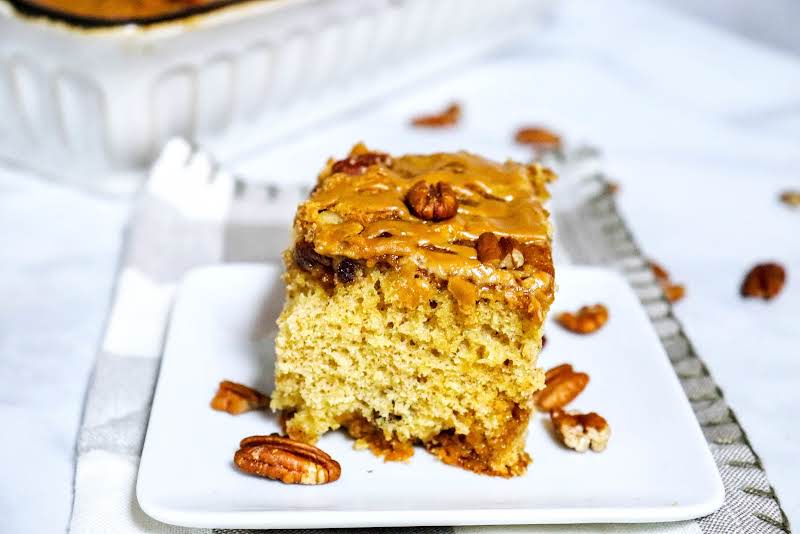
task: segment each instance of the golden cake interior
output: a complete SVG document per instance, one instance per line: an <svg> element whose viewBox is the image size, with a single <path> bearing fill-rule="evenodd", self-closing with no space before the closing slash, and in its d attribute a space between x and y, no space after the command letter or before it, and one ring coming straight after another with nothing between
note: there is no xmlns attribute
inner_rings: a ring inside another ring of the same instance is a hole
<svg viewBox="0 0 800 534"><path fill-rule="evenodd" d="M530 460L523 447L533 393L544 385L544 372L535 365L541 346L542 325L553 298L554 283L548 214L541 203L547 198L546 184L554 175L537 164L496 163L468 153L413 155L394 158L357 145L346 160L329 161L309 199L299 207L294 226L294 246L285 253L287 302L278 322L276 381L271 407L284 412L286 432L292 437L311 443L328 430L344 427L364 447L390 460L407 459L413 452L412 444L420 443L445 462L484 474L510 476L522 474ZM417 218L405 203L408 190L418 181L449 183L458 199L457 214L439 222ZM513 239L525 263L512 265L481 261L475 243L486 232Z"/></svg>

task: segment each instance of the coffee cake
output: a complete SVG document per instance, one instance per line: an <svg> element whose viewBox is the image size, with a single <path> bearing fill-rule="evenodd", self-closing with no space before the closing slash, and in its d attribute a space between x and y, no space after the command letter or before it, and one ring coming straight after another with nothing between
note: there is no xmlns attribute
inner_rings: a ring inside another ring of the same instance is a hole
<svg viewBox="0 0 800 534"><path fill-rule="evenodd" d="M414 444L421 444L443 461L483 474L507 476L523 474L530 460L523 446L534 393L544 385L544 373L536 364L542 338L542 326L553 299L554 285L549 214L543 206L553 173L537 164L497 163L466 152L393 157L358 144L344 160L328 162L308 200L299 206L294 222L294 245L285 253L287 300L278 322L276 384L270 407L283 412L285 428L290 437L311 443L327 431L343 427L363 446L391 461L410 457Z"/></svg>

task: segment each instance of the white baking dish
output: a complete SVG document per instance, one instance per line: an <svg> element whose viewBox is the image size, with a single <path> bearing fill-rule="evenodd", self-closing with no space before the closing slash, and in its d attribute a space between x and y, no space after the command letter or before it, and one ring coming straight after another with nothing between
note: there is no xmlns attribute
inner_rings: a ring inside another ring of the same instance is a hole
<svg viewBox="0 0 800 534"><path fill-rule="evenodd" d="M85 29L41 18L18 15L4 0L0 4L0 156L48 175L107 188L129 188L168 137L179 135L199 142L226 159L320 119L332 115L515 38L529 30L550 6L550 0L263 0L234 5L202 15L149 26L128 25L102 29Z"/></svg>

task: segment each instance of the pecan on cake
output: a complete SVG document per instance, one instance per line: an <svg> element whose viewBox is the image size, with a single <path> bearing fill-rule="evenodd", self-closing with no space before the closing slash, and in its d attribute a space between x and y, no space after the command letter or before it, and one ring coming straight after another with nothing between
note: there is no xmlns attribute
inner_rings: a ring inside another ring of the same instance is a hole
<svg viewBox="0 0 800 534"><path fill-rule="evenodd" d="M287 300L278 322L276 384L270 407L284 412L286 431L292 438L311 443L328 430L344 427L361 445L390 460L405 459L413 453L413 445L420 443L444 462L483 474L508 477L523 474L530 460L523 446L534 393L544 386L544 372L535 364L541 347L543 322L554 297L554 273L551 255L551 228L543 202L547 197L546 183L555 178L552 172L536 164L498 163L465 152L393 157L358 144L346 159L328 162L308 200L299 206L294 224L294 245L285 253Z"/></svg>

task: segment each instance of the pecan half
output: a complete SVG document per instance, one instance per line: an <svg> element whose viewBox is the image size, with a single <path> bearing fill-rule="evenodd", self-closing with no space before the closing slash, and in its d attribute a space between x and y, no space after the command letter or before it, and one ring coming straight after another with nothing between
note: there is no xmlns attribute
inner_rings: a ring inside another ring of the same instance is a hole
<svg viewBox="0 0 800 534"><path fill-rule="evenodd" d="M648 261L650 267L653 274L657 280L669 280L670 276L668 272L659 264L651 260Z"/></svg>
<svg viewBox="0 0 800 534"><path fill-rule="evenodd" d="M675 302L682 299L685 295L685 286L681 284L676 284L672 283L669 273L660 265L650 259L649 263L654 276L659 283L665 296L669 302Z"/></svg>
<svg viewBox="0 0 800 534"><path fill-rule="evenodd" d="M460 121L462 112L459 104L454 102L442 111L438 113L426 114L420 115L412 119L412 125L418 127L437 128L450 127L455 125Z"/></svg>
<svg viewBox="0 0 800 534"><path fill-rule="evenodd" d="M359 175L364 174L369 167L373 165L380 164L391 166L392 162L391 156L385 153L373 152L368 152L361 154L352 156L335 162L331 168L331 173L343 173L351 175Z"/></svg>
<svg viewBox="0 0 800 534"><path fill-rule="evenodd" d="M266 408L270 402L270 398L256 390L244 385L230 381L225 380L220 383L217 391L211 402L212 409L223 411L233 415L236 415L253 410L258 410Z"/></svg>
<svg viewBox="0 0 800 534"><path fill-rule="evenodd" d="M575 372L570 364L562 364L547 371L545 377L545 388L534 394L533 400L537 408L542 411L548 411L562 408L577 397L585 388L589 381L589 375L582 372Z"/></svg>
<svg viewBox="0 0 800 534"><path fill-rule="evenodd" d="M477 259L483 263L489 263L500 260L503 256L504 248L501 243L501 240L493 232L484 232L479 237L476 244Z"/></svg>
<svg viewBox="0 0 800 534"><path fill-rule="evenodd" d="M539 150L555 150L561 147L561 137L557 134L551 131L541 127L525 127L518 129L515 135L515 140L518 144L529 145Z"/></svg>
<svg viewBox="0 0 800 534"><path fill-rule="evenodd" d="M586 334L596 332L607 322L609 316L607 308L601 304L581 307L576 313L566 312L562 312L556 316L556 321L562 326L573 333Z"/></svg>
<svg viewBox="0 0 800 534"><path fill-rule="evenodd" d="M683 284L662 283L662 287L664 294L666 298L669 302L676 302L682 299L685 295L685 288Z"/></svg>
<svg viewBox="0 0 800 534"><path fill-rule="evenodd" d="M451 218L456 215L458 208L458 200L452 187L444 182L439 182L433 185L421 180L412 186L406 195L406 203L411 213L422 219L430 221L441 221Z"/></svg>
<svg viewBox="0 0 800 534"><path fill-rule="evenodd" d="M275 434L267 436L252 436L244 438L240 443L240 447L234 456L234 462L241 471L290 484L303 484L312 485L329 483L339 479L341 472L340 464L319 448Z"/></svg>
<svg viewBox="0 0 800 534"><path fill-rule="evenodd" d="M528 246L519 244L515 239L508 237L499 237L491 232L484 232L479 237L476 243L476 248L478 260L487 264L491 264L503 269L515 269L520 268L525 264L528 257L528 253L532 251Z"/></svg>
<svg viewBox="0 0 800 534"><path fill-rule="evenodd" d="M800 207L800 191L794 190L788 190L781 193L780 200L785 204L792 207Z"/></svg>
<svg viewBox="0 0 800 534"><path fill-rule="evenodd" d="M610 434L610 427L604 417L594 412L584 414L575 412L567 412L557 409L550 412L551 421L557 437L564 445L579 452L584 452L590 448L596 452L601 452L606 449Z"/></svg>
<svg viewBox="0 0 800 534"><path fill-rule="evenodd" d="M746 297L761 298L765 300L770 300L780 293L784 285L786 278L786 273L784 268L780 264L774 263L765 263L754 266L747 274L741 286L741 296Z"/></svg>

